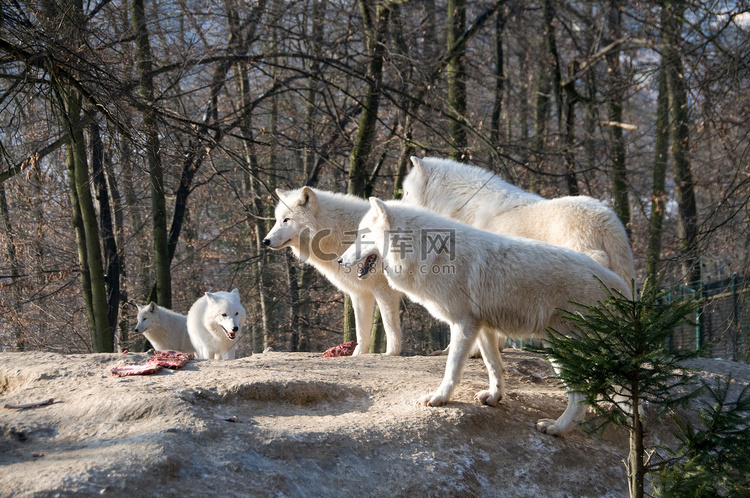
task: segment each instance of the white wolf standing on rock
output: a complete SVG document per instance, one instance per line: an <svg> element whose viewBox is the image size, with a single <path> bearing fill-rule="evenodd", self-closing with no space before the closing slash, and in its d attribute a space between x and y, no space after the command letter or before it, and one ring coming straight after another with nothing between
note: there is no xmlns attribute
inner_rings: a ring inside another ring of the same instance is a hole
<svg viewBox="0 0 750 498"><path fill-rule="evenodd" d="M418 403L427 406L440 406L447 402L458 382L472 345L478 341L489 375L489 389L476 394L475 398L482 403L495 406L504 395L504 368L498 346L499 334L521 337L546 337L547 326L564 333L570 327L561 317L560 309L571 308L571 302L592 306L606 296L595 276L608 288L630 295L630 291L621 278L582 253L533 240L494 234L398 201L385 202L370 197L371 207L360 223L357 239L338 261L344 267L359 265L358 277L366 278L372 265L380 258L389 284L423 306L434 316L450 324L451 338L444 379L436 392L419 398ZM561 435L570 430L572 422L586 413L582 395L568 391L568 407L557 420L543 419L537 422L537 429L548 434Z"/></svg>
<svg viewBox="0 0 750 498"><path fill-rule="evenodd" d="M161 351L172 350L190 354L196 353L189 336L187 328L187 316L157 305L153 300L149 305L136 305L138 310L137 323L134 332L143 334L149 341L155 349Z"/></svg>
<svg viewBox="0 0 750 498"><path fill-rule="evenodd" d="M303 262L311 264L338 288L349 295L354 309L357 344L353 354L358 355L369 351L375 301L380 309L387 340L386 355L399 355L402 348L402 335L399 318L399 305L402 294L391 289L381 271L366 282L360 281L354 271L340 267L337 262L338 257L346 250L354 239L360 221L369 208L369 202L351 195L327 192L306 187L289 191L275 190L279 199L275 213L276 223L262 243L274 250L290 247L295 256Z"/></svg>
<svg viewBox="0 0 750 498"><path fill-rule="evenodd" d="M625 229L615 213L601 202L588 196L572 196L550 199L525 191L508 183L490 171L482 168L446 159L412 157L413 168L403 182L403 201L424 207L439 214L456 219L480 229L496 233L514 235L538 240L584 253L621 277L628 287L635 275L633 255Z"/></svg>
<svg viewBox="0 0 750 498"><path fill-rule="evenodd" d="M187 316L187 326L191 341L197 353L198 358L205 359L235 359L237 334L246 321L246 313L240 302L240 294L236 288L229 292L222 291L211 293L207 292L192 305Z"/></svg>

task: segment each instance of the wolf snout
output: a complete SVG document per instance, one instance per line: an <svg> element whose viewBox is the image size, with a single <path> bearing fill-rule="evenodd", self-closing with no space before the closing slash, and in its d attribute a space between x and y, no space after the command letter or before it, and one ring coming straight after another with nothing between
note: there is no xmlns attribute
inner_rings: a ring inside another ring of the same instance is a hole
<svg viewBox="0 0 750 498"><path fill-rule="evenodd" d="M343 265L343 258L341 257L340 256L337 260L337 261L339 265Z"/></svg>
<svg viewBox="0 0 750 498"><path fill-rule="evenodd" d="M237 332L239 329L239 327L238 326L234 326L232 329L233 332Z"/></svg>
<svg viewBox="0 0 750 498"><path fill-rule="evenodd" d="M266 246L270 246L271 242L271 240L267 238L266 238L261 242Z"/></svg>

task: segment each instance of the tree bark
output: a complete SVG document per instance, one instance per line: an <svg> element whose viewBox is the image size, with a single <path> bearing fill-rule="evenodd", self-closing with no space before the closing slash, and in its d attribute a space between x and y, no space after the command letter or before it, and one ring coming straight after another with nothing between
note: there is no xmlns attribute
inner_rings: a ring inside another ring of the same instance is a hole
<svg viewBox="0 0 750 498"><path fill-rule="evenodd" d="M448 110L451 117L448 127L448 133L452 152L448 155L453 159L459 161L466 158L467 136L463 122L466 118L467 103L466 84L466 73L465 60L466 54L465 45L453 51L446 67L447 78ZM465 30L466 18L466 0L447 0L447 44L448 50L456 46L457 41Z"/></svg>
<svg viewBox="0 0 750 498"><path fill-rule="evenodd" d="M108 311L108 325L113 335L113 345L114 343L114 333L117 327L120 299L120 278L121 262L116 243L112 212L109 197L109 189L104 170L104 152L98 123L92 120L89 126L91 141L92 179L99 207L99 229L104 248L104 273Z"/></svg>
<svg viewBox="0 0 750 498"><path fill-rule="evenodd" d="M541 59L535 87L534 120L534 133L532 146L533 168L530 172L530 190L535 193L539 189L537 172L543 169L543 157L547 132L550 109L550 95L552 87L553 62L549 59L550 53L549 44L550 34L555 35L549 31L553 28L554 12L550 0L543 0L544 38L544 55Z"/></svg>
<svg viewBox="0 0 750 498"><path fill-rule="evenodd" d="M631 429L629 432L629 453L627 466L629 485L629 494L631 498L644 498L644 493L645 471L643 457L644 459L644 436L643 425L640 416L640 407L638 401L640 395L635 391L631 397L632 414L631 415Z"/></svg>
<svg viewBox="0 0 750 498"><path fill-rule="evenodd" d="M91 193L85 143L83 132L79 126L81 107L81 97L67 92L70 88L56 87L55 91L60 105L60 113L64 123L69 124L70 143L66 146L66 160L74 225L77 240L84 296L95 352L114 352L113 329L109 328L108 309L106 295L106 289L97 218Z"/></svg>
<svg viewBox="0 0 750 498"><path fill-rule="evenodd" d="M5 247L6 253L10 266L10 277L11 285L6 290L4 298L8 315L12 317L16 351L26 351L26 338L24 333L24 329L18 321L17 317L22 309L18 301L18 293L15 285L20 275L21 268L15 242L5 188L4 184L0 183L0 218L5 236Z"/></svg>
<svg viewBox="0 0 750 498"><path fill-rule="evenodd" d="M386 1L376 1L375 17L373 21L370 5L364 0L360 0L359 4L367 39L367 51L370 58L367 71L367 83L362 104L362 113L360 117L358 132L350 156L348 194L364 197L367 190L370 176L368 169L375 133L380 100L388 22L390 14L390 7Z"/></svg>
<svg viewBox="0 0 750 498"><path fill-rule="evenodd" d="M666 84L666 73L663 68L659 73L658 78L659 84L658 89L656 117L655 157L654 162L651 210L649 221L649 241L647 251L647 277L654 278L657 272L660 260L664 213L666 202L666 177L669 149L669 99Z"/></svg>
<svg viewBox="0 0 750 498"><path fill-rule="evenodd" d="M91 191L85 140L82 123L82 95L74 85L70 85L68 80L63 81L58 74L57 66L50 67L51 101L68 139L65 146L66 168L73 222L79 258L83 294L92 342L96 352L114 352L113 331L109 326L106 289L97 218ZM49 28L59 32L63 42L77 49L87 46L81 28L83 24L83 8L80 0L67 0L60 4L44 3L43 8L46 23L50 24Z"/></svg>
<svg viewBox="0 0 750 498"><path fill-rule="evenodd" d="M156 291L155 295L157 304L172 309L171 275L167 226L167 216L164 183L164 173L161 160L157 118L155 108L151 50L144 9L144 0L131 0L130 7L133 34L135 42L137 66L140 77L139 91L146 107L143 113L143 124L146 142L145 146L150 182L153 235L153 245Z"/></svg>
<svg viewBox="0 0 750 498"><path fill-rule="evenodd" d="M608 75L607 104L610 127L612 166L611 180L614 209L630 237L630 215L626 165L626 151L622 125L624 93L626 87L623 81L619 48L608 52L606 57L609 69ZM619 0L611 0L607 8L608 37L610 41L618 40L622 37L621 12L622 7Z"/></svg>
<svg viewBox="0 0 750 498"><path fill-rule="evenodd" d="M663 34L666 81L669 98L671 125L671 141L676 192L676 200L678 207L678 233L684 283L697 290L701 284L701 273L698 249L697 209L691 167L689 157L690 144L689 129L689 112L683 65L681 56L683 15L685 10L685 2L681 0L666 0L663 5Z"/></svg>
<svg viewBox="0 0 750 498"><path fill-rule="evenodd" d="M499 8L496 14L495 27L495 99L491 119L491 141L494 148L498 151L500 146L501 130L500 126L502 110L504 105L506 76L505 75L503 41L503 34L507 19L507 15L504 8Z"/></svg>
<svg viewBox="0 0 750 498"><path fill-rule="evenodd" d="M374 18L370 4L365 0L360 0L359 5L367 40L367 51L370 58L367 71L367 82L359 124L358 133L351 151L349 162L348 185L347 193L360 197L367 197L367 192L371 190L369 170L368 166L375 136L381 89L385 51L385 44L390 13L390 6L386 1L378 0L375 7ZM353 308L348 294L344 301L344 342L348 342L356 339Z"/></svg>

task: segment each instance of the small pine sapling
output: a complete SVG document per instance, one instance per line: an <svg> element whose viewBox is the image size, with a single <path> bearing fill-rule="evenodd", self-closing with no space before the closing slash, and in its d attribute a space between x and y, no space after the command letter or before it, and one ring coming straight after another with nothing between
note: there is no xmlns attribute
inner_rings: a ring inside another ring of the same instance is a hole
<svg viewBox="0 0 750 498"><path fill-rule="evenodd" d="M570 389L584 395L586 403L594 410L594 430L603 431L608 425L625 426L630 432L630 449L627 463L630 497L643 497L645 475L651 468L644 448L643 405L649 403L668 409L687 402L696 392L678 395L675 387L693 382L693 376L681 365L684 360L698 356L701 351L680 351L672 354L667 348L667 340L674 328L683 323L700 307L700 300L694 297L686 300L666 300L668 291L659 290L658 282L652 283L647 280L641 295L637 297L633 286L633 298L628 298L619 293L614 293L602 285L608 299L594 306L576 305L579 311L563 311L564 318L572 324L573 331L566 336L551 328L543 346L527 348L543 355L559 367L558 377Z"/></svg>

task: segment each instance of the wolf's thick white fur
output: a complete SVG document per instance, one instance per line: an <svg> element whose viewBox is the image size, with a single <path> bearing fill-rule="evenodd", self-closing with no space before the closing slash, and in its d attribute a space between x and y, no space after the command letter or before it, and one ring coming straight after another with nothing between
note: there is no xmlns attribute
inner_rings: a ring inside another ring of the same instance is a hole
<svg viewBox="0 0 750 498"><path fill-rule="evenodd" d="M153 300L149 305L136 305L138 310L137 323L134 331L144 335L156 350L174 350L189 354L195 354L195 350L190 340L187 329L187 316L157 305Z"/></svg>
<svg viewBox="0 0 750 498"><path fill-rule="evenodd" d="M625 229L614 211L592 197L584 196L572 196L550 199L525 191L508 183L490 171L479 167L445 159L426 157L422 159L412 157L413 168L403 182L404 201L459 220L478 228L496 233L514 235L538 240L584 253L621 277L628 286L635 275L633 255Z"/></svg>
<svg viewBox="0 0 750 498"><path fill-rule="evenodd" d="M351 266L374 254L383 261L385 274L390 285L426 307L429 312L451 326L451 340L444 379L436 392L419 398L419 403L430 407L446 404L458 382L471 346L477 340L489 374L489 390L478 392L474 398L483 403L495 406L504 394L504 368L498 346L499 334L517 337L546 337L546 327L552 327L564 334L569 327L558 309L571 308L571 301L590 306L605 298L597 277L608 287L627 295L631 292L620 277L582 253L541 242L512 236L504 236L481 230L423 209L396 201L386 202L371 197L371 210L362 218L357 241L341 256L341 265ZM537 429L548 434L561 435L570 429L572 422L582 416L586 409L579 394L569 392L569 406L557 420L543 419L537 422ZM438 251L426 238L428 233L450 235L455 243L455 249Z"/></svg>
<svg viewBox="0 0 750 498"><path fill-rule="evenodd" d="M238 289L234 289L230 292L221 291L212 293L207 292L194 303L187 314L187 325L190 339L197 353L198 358L207 359L235 359L236 349L236 335L244 324L246 319L246 313L240 302L240 295Z"/></svg>
<svg viewBox="0 0 750 498"><path fill-rule="evenodd" d="M399 318L399 305L402 294L390 288L381 271L366 281L358 279L356 271L338 266L337 259L354 240L360 220L369 209L369 202L354 196L323 191L307 187L290 191L276 190L279 200L275 210L276 223L264 240L264 244L275 250L289 247L298 259L313 266L338 288L349 295L354 309L357 345L353 354L357 355L368 352L370 348L374 306L376 301L380 310L387 341L386 355L399 355L402 348L402 335Z"/></svg>

